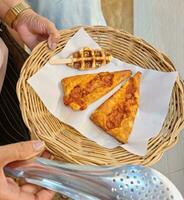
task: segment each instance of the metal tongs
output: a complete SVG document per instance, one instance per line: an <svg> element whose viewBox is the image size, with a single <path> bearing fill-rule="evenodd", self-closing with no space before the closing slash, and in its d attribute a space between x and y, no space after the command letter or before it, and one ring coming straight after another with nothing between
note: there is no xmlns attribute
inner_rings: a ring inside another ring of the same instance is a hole
<svg viewBox="0 0 184 200"><path fill-rule="evenodd" d="M173 184L164 176L158 172L150 168L146 168L141 166L126 165L117 167L101 167L81 165L63 164L59 162L37 157L36 159L29 161L17 163L7 166L4 170L7 175L22 179L28 183L31 183L55 191L75 200L100 200L98 199L107 200L122 200L155 199L176 199L178 200L183 199L181 195Z"/></svg>

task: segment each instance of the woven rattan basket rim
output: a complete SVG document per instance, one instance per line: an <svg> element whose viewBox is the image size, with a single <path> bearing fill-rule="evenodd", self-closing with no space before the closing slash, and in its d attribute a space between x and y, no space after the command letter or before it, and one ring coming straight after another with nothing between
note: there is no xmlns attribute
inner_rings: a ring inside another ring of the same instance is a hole
<svg viewBox="0 0 184 200"><path fill-rule="evenodd" d="M133 164L152 165L158 161L166 150L175 145L178 139L178 136L184 125L184 101L183 82L178 78L174 87L167 117L161 130L157 137L150 139L148 147L148 153L143 157L134 155L119 147L111 150L104 148L89 140L65 124L59 121L47 111L44 105L31 87L27 84L27 79L37 72L50 58L61 50L69 39L79 30L79 26L74 28L61 31L61 36L60 41L56 50L52 51L49 50L46 42L43 42L35 48L23 66L17 86L17 93L24 121L31 133L35 135L38 139L44 140L47 146L48 150L52 152L56 159L64 160L68 162L84 164L103 165L117 165L123 163ZM134 36L126 32L107 27L97 26L83 28L90 34L97 43L104 48L112 52L113 56L126 62L142 66L144 68L153 69L163 71L175 71L175 68L171 61L165 55L154 48L142 39Z"/></svg>

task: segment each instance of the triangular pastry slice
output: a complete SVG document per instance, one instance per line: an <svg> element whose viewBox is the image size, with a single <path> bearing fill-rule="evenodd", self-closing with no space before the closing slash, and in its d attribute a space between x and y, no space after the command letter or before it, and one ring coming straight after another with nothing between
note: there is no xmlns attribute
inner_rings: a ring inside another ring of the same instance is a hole
<svg viewBox="0 0 184 200"><path fill-rule="evenodd" d="M82 110L86 109L89 105L97 100L106 94L114 88L119 84L131 76L131 71L129 70L122 70L124 71L108 72L104 72L93 74L75 75L77 76L68 77L62 80L61 82L64 92L64 96L63 100L65 105L69 106L74 110Z"/></svg>
<svg viewBox="0 0 184 200"><path fill-rule="evenodd" d="M100 106L98 107L94 113L90 117L93 122L115 138L122 143L127 143L128 141L129 136L132 130L134 122L139 105L140 87L141 77L141 73L139 72L132 77L116 92L107 100Z"/></svg>

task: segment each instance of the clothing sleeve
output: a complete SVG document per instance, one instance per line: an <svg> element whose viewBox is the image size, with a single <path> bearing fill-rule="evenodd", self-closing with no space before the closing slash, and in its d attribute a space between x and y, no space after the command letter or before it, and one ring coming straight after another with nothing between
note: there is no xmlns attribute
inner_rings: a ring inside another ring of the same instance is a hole
<svg viewBox="0 0 184 200"><path fill-rule="evenodd" d="M75 26L84 25L106 25L106 22L103 15L101 7L101 1L99 0L49 0L45 1L33 0L27 0L28 2L36 12L54 22L57 28L59 29L63 29L70 28Z"/></svg>
<svg viewBox="0 0 184 200"><path fill-rule="evenodd" d="M0 93L3 85L3 84L6 71L7 64L8 58L8 50L5 44L1 38L0 39Z"/></svg>

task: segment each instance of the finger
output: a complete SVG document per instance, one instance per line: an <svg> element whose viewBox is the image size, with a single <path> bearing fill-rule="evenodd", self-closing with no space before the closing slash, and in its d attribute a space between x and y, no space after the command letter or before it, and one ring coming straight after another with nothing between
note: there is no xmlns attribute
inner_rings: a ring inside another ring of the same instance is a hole
<svg viewBox="0 0 184 200"><path fill-rule="evenodd" d="M39 44L39 43L48 39L48 35L36 35L32 34L32 38L33 38L35 39L31 39L29 42L28 40L24 41L28 47L32 50L36 47L35 46Z"/></svg>
<svg viewBox="0 0 184 200"><path fill-rule="evenodd" d="M13 144L2 146L0 148L0 168L1 168L14 161L26 160L31 158L35 156L41 152L44 148L45 147L45 143L40 141L34 140L36 141L22 142L21 142Z"/></svg>
<svg viewBox="0 0 184 200"><path fill-rule="evenodd" d="M16 185L18 184L14 181L16 180L11 179L13 178L7 177L6 179L8 184Z"/></svg>
<svg viewBox="0 0 184 200"><path fill-rule="evenodd" d="M41 157L45 158L50 159L52 156L49 151L47 151L47 150L43 152L41 156Z"/></svg>
<svg viewBox="0 0 184 200"><path fill-rule="evenodd" d="M59 31L58 31L53 23L48 22L48 27L47 25L48 29L48 33L49 37L48 40L48 44L49 48L53 50L57 47L57 43L59 42L60 36Z"/></svg>
<svg viewBox="0 0 184 200"><path fill-rule="evenodd" d="M41 187L31 184L26 184L20 187L21 192L24 192L34 194L40 191L41 189Z"/></svg>
<svg viewBox="0 0 184 200"><path fill-rule="evenodd" d="M44 189L35 194L31 194L26 192L20 192L19 199L20 200L52 200L55 194L54 192Z"/></svg>
<svg viewBox="0 0 184 200"><path fill-rule="evenodd" d="M20 191L18 200L35 200L35 195L30 193L24 192L22 192Z"/></svg>
<svg viewBox="0 0 184 200"><path fill-rule="evenodd" d="M44 200L42 199L47 200L52 200L53 196L54 198L55 192L45 189L44 189L40 191L35 195L35 200Z"/></svg>

